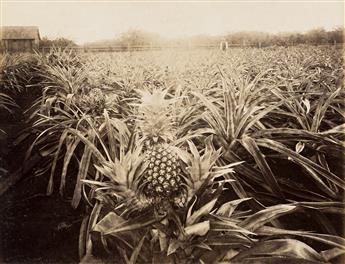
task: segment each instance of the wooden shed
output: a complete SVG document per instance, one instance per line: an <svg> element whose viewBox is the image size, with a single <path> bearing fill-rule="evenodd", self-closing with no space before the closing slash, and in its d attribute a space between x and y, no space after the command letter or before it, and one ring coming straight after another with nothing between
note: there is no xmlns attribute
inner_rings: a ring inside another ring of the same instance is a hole
<svg viewBox="0 0 345 264"><path fill-rule="evenodd" d="M40 36L38 27L32 26L4 26L0 28L0 39L1 43L0 48L2 51L9 52L31 52L39 47Z"/></svg>

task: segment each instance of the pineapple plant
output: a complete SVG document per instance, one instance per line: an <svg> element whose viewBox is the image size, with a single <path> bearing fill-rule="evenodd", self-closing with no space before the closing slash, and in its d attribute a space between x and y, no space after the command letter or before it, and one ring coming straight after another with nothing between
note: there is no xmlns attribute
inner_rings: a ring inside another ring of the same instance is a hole
<svg viewBox="0 0 345 264"><path fill-rule="evenodd" d="M171 83L162 77L158 65L140 71L140 62L119 54L115 59L107 55L108 64L78 65L52 62L41 69L48 76L42 84L46 93L41 101L46 108L55 110L54 115L38 113L40 118L33 126L41 133L37 142L49 147L54 144L46 153L55 160L47 165L52 168L51 179L59 160L63 161L60 189L63 193L68 164L73 156L80 160L76 186L71 203L74 207L78 206L82 194L92 209L80 241L84 239L86 251L79 255L97 254L97 244L102 244L107 252L115 255L118 263L195 263L213 263L226 260L233 263L250 263L259 255L279 261L286 255L293 262L308 261L326 263L336 255L344 253L343 241L338 237L304 231L279 229L272 220L287 214L286 222L295 216L287 216L299 210L321 211L315 218L328 230L332 231L332 225L327 222L328 213L343 212L343 205L337 194L343 192L343 180L332 172L333 168L327 165L330 159L341 152L343 120L338 118L342 112L341 91L335 81L339 73L306 69L305 61L300 61L300 54L296 50L285 58L285 63L268 64L278 53L262 55L255 52L251 56L241 51L237 56L219 57L221 68L199 63L188 65L182 61L174 67L180 75ZM298 177L320 184L318 189L311 191L307 188L296 188L297 184L274 170L287 159L288 164L295 163L302 168ZM298 236L325 242L333 247L319 256L306 245L297 240ZM132 109L133 91L139 87L150 89L151 85L160 86L150 92L139 91L140 102ZM252 65L255 61L254 72L264 72L255 79L246 65ZM325 80L330 85L321 97L317 95L324 88L318 80ZM312 130L307 121L315 115ZM239 165L238 177L231 168ZM301 142L305 152L297 150ZM184 96L173 90L183 89ZM161 87L169 87L170 94ZM234 192L240 199L233 200ZM89 76L93 71L97 76ZM68 168L68 174L74 176Z"/></svg>
<svg viewBox="0 0 345 264"><path fill-rule="evenodd" d="M104 94L101 89L97 88L94 88L90 90L88 94L84 94L78 95L75 99L76 103L84 113L87 113L95 116L99 116L102 115L104 108L105 110L106 104L106 98Z"/></svg>
<svg viewBox="0 0 345 264"><path fill-rule="evenodd" d="M173 144L176 137L174 134L174 117L171 113L171 103L175 100L171 99L166 99L167 94L167 90L156 90L151 93L146 91L138 91L141 95L141 102L138 106L138 111L137 122L140 133L145 143L144 155L147 167L143 174L141 182L141 188L144 194L153 204L158 206L159 209L166 210L166 206L175 206L182 207L186 201L186 194L184 177L183 177L179 158L174 149Z"/></svg>

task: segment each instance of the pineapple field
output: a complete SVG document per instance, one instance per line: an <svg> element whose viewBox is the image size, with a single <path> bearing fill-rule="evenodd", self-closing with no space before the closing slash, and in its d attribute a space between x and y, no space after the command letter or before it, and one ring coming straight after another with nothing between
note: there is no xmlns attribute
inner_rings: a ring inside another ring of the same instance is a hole
<svg viewBox="0 0 345 264"><path fill-rule="evenodd" d="M46 54L3 54L0 61L1 154L0 158L0 237L0 261L13 263L343 263L345 250L344 225L344 121L344 70L343 51L332 46L296 46L292 47L236 48L225 51L209 50L171 50L112 53L84 53L54 49Z"/></svg>

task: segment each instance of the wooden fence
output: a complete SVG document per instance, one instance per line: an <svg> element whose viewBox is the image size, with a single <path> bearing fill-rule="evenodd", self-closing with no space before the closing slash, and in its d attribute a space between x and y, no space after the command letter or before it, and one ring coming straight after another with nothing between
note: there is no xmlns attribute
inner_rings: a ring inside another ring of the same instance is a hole
<svg viewBox="0 0 345 264"><path fill-rule="evenodd" d="M144 51L150 51L165 50L169 49L174 50L182 50L205 49L219 49L219 45L196 45L184 46L180 45L182 46L128 46L130 47L122 46L104 46L86 47L80 46L72 47L68 47L64 49L69 50L70 50L82 52L121 52ZM257 45L245 45L245 46L238 44L231 44L230 43L229 48L250 47L260 47ZM51 48L49 47L40 47L40 51L46 53L44 52L49 52Z"/></svg>
<svg viewBox="0 0 345 264"><path fill-rule="evenodd" d="M186 50L209 49L222 49L222 46L218 45L196 45L182 46L184 45L176 46L153 46L148 45L144 46L96 46L92 47L88 46L86 47L82 46L66 47L65 48L59 47L63 50L70 51L74 51L87 53L98 52L124 52L143 51L147 51L172 50ZM271 47L258 44L247 44L245 45L241 44L228 44L226 49L239 48L260 48ZM343 43L338 43L336 44L331 44L317 45L318 46L325 46L332 47L339 49L343 48ZM39 47L38 51L45 53L49 52L51 49L51 47ZM0 53L3 53L7 51L1 49L1 44L0 46ZM315 46L315 45L309 44L310 45Z"/></svg>

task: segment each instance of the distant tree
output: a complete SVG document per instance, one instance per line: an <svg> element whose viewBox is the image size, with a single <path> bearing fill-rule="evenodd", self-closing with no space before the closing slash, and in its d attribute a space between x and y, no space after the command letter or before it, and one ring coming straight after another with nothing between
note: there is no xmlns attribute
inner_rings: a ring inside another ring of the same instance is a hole
<svg viewBox="0 0 345 264"><path fill-rule="evenodd" d="M343 43L344 41L344 28L340 27L337 28L328 32L327 33L327 37L329 41L329 43Z"/></svg>
<svg viewBox="0 0 345 264"><path fill-rule="evenodd" d="M158 34L151 33L139 30L129 30L121 35L119 41L123 46L135 47L142 46L148 46L159 41L160 37Z"/></svg>
<svg viewBox="0 0 345 264"><path fill-rule="evenodd" d="M291 33L289 36L289 41L290 45L292 45L305 44L306 42L304 35L300 33Z"/></svg>
<svg viewBox="0 0 345 264"><path fill-rule="evenodd" d="M43 37L40 41L40 47L43 48L48 48L55 47L59 48L74 47L78 45L73 41L69 39L65 38L61 38L53 39L53 40L46 38L48 37Z"/></svg>
<svg viewBox="0 0 345 264"><path fill-rule="evenodd" d="M326 44L328 41L327 36L327 32L322 28L319 28L311 30L306 33L306 36L308 43L315 44Z"/></svg>

